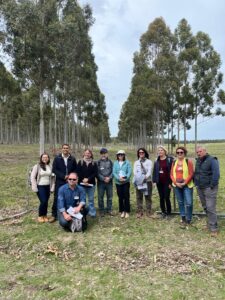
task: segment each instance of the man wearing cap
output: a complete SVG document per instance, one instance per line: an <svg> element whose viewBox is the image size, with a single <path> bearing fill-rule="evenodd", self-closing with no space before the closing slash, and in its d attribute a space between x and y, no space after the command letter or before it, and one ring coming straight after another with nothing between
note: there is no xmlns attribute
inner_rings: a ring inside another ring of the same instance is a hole
<svg viewBox="0 0 225 300"><path fill-rule="evenodd" d="M113 165L112 161L108 158L108 150L105 148L101 148L100 153L101 158L97 161L98 171L98 181L97 185L98 193L98 203L100 215L102 217L104 216L105 212L112 216L112 208L113 188L112 180L113 176L112 174L113 170ZM104 206L104 194L106 193L107 200L106 205L106 209Z"/></svg>

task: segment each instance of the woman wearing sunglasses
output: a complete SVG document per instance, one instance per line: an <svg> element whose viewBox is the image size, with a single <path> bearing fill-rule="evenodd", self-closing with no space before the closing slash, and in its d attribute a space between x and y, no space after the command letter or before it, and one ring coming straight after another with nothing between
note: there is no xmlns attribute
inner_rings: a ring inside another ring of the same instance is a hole
<svg viewBox="0 0 225 300"><path fill-rule="evenodd" d="M121 218L127 218L129 217L130 209L130 179L132 171L131 165L129 161L126 158L125 151L123 150L119 150L116 155L117 159L114 163L113 166L113 176L115 179L116 186L118 198L119 198L119 210L121 214Z"/></svg>
<svg viewBox="0 0 225 300"><path fill-rule="evenodd" d="M152 205L152 198L151 200L152 192L152 183L151 179L152 169L152 162L149 158L149 155L146 149L142 147L137 150L137 156L138 160L135 161L134 166L134 183L136 190L137 213L137 218L142 218L143 216L143 197L145 197L146 207L146 215L150 217L151 213Z"/></svg>
<svg viewBox="0 0 225 300"><path fill-rule="evenodd" d="M154 164L153 175L153 183L156 183L159 196L160 200L160 206L162 214L163 215L161 215L163 219L168 217L171 213L170 191L171 191L172 186L172 182L170 176L171 167L173 162L173 158L169 156L168 157L167 150L161 145L157 147L158 153L158 157Z"/></svg>
<svg viewBox="0 0 225 300"><path fill-rule="evenodd" d="M177 159L173 162L170 174L176 197L178 202L181 219L181 224L182 228L186 226L186 224L190 224L192 219L193 203L193 185L194 187L193 178L193 165L192 161L186 158L187 152L185 147L179 146L176 150Z"/></svg>

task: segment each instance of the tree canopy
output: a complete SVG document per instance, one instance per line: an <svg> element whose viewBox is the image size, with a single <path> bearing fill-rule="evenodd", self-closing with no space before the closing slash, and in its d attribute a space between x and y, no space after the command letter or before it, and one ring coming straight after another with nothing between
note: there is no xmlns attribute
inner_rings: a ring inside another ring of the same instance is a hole
<svg viewBox="0 0 225 300"><path fill-rule="evenodd" d="M110 136L104 95L100 91L97 81L97 68L92 50L92 42L88 32L94 21L89 4L81 8L76 0L39 0L35 1L27 0L20 1L10 0L0 3L1 21L4 25L1 31L1 42L4 52L11 57L12 63L11 73L4 72L6 82L8 75L17 86L19 91L17 94L19 110L15 118L11 119L6 116L3 101L11 102L14 94L12 85L9 86L7 93L1 88L0 101L0 115L2 134L2 141L13 142L33 142L40 141L40 152L44 151L45 139L54 146L59 142L72 142L74 146L83 144L90 145L93 141L104 142L108 140ZM9 134L6 129L11 127L12 133L17 127L17 134L8 138ZM29 122L25 119L29 110Z"/></svg>
<svg viewBox="0 0 225 300"><path fill-rule="evenodd" d="M209 37L206 33L199 32L194 36L192 32L187 20L183 19L179 22L177 27L173 33L162 18L156 18L149 26L147 31L140 37L140 50L134 54L134 61L133 76L130 93L122 108L119 123L119 137L121 140L131 142L138 145L146 145L148 139L150 141L154 150L156 145L164 143L164 137L166 133L169 145L173 146L175 135L175 128L177 128L177 134L178 144L180 141L180 129L184 128L184 141L186 144L186 130L190 128L190 120L195 119L195 139L197 142L197 119L199 115L206 116L224 114L221 107L214 109L215 104L224 103L224 91L219 88L223 78L220 68L221 63L219 54L214 50Z"/></svg>

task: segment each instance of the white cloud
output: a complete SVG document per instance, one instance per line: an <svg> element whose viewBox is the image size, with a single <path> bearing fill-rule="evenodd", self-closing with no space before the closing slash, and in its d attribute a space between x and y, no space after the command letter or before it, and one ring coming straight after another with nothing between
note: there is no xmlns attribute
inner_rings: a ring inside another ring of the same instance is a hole
<svg viewBox="0 0 225 300"><path fill-rule="evenodd" d="M225 0L210 1L212 0L196 0L188 1L172 0L170 1L160 0L90 0L89 3L93 9L93 14L96 20L90 32L94 45L93 50L99 70L98 75L99 86L105 95L110 126L111 134L116 135L119 116L122 105L128 96L132 77L133 60L133 53L139 49L139 41L140 37L147 29L149 24L156 18L162 16L169 27L173 31L182 18L186 18L191 27L193 32L202 31L208 33L212 40L212 44L220 54L223 61L225 60L225 50L224 45L225 27L221 25L224 18L225 4ZM214 138L215 134L211 134L210 125L213 129L214 120L205 123L204 128L207 128L207 134ZM225 67L223 63L221 71L225 72ZM79 1L82 5L88 1ZM225 118L220 120L225 125ZM203 130L200 128L199 133L203 134ZM188 135L192 136L192 129ZM220 134L219 137L224 137L224 134Z"/></svg>

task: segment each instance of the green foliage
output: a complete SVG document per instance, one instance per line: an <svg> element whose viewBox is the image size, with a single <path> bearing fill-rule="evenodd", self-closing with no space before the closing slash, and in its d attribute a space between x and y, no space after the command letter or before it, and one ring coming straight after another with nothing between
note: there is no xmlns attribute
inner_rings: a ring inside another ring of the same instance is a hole
<svg viewBox="0 0 225 300"><path fill-rule="evenodd" d="M122 108L119 123L119 137L121 141L127 141L131 142L130 135L141 136L143 133L143 124L146 124L146 137L150 137L152 141L153 147L158 143L162 143L166 127L172 143L172 139L174 135L174 123L177 122L178 132L178 142L180 139L179 132L181 124L184 128L184 139L186 144L186 130L190 129L189 119L196 119L195 125L197 134L197 119L198 115L208 116L215 115L225 115L221 108L213 109L215 104L224 103L224 91L218 90L222 80L222 74L219 70L221 62L219 54L214 50L209 37L206 33L199 32L194 36L191 31L191 27L185 19L181 19L173 34L170 30L162 18L156 18L149 26L147 31L140 37L140 51L134 54L134 60L133 76L130 94ZM139 139L137 145L145 144L146 143Z"/></svg>
<svg viewBox="0 0 225 300"><path fill-rule="evenodd" d="M54 124L54 144L57 144L57 132L59 141L67 141L72 139L72 132L82 128L90 128L91 135L95 133L91 129L93 125L97 127L104 123L108 129L108 119L104 97L98 87L96 74L97 69L92 52L92 43L88 32L94 21L91 9L89 5L82 7L74 0L60 1L56 0L44 1L40 0L36 1L27 0L23 1L16 1L10 0L0 4L1 20L5 25L2 32L2 43L4 51L12 57L14 75L20 84L17 94L22 92L22 98L27 97L31 90L36 90L38 95L34 102L30 101L31 109L36 112L31 125L36 141L39 130L39 125L36 121L36 116L40 117L40 141L43 141L44 134L51 141L51 124ZM30 109L26 111L20 99L21 115L16 120L20 125L18 135L21 139L25 132L30 133L30 125L24 125L27 123L25 117ZM109 139L110 132L101 130L105 140ZM84 143L86 137L78 136L78 144ZM11 101L12 92L6 100ZM6 94L2 89L0 97ZM36 105L39 99L39 113ZM26 140L30 141L32 137L28 136ZM4 73L5 81L9 80ZM62 134L61 127L65 127ZM5 132L4 138L9 134ZM6 91L6 83L3 87ZM44 132L44 122L46 128Z"/></svg>

